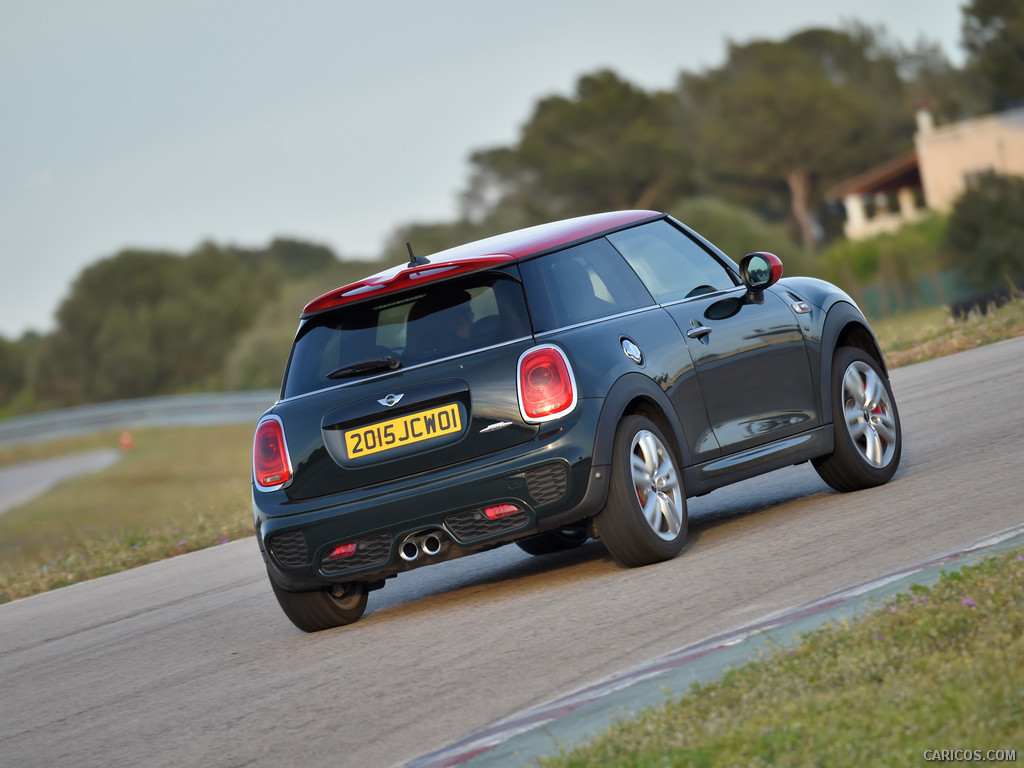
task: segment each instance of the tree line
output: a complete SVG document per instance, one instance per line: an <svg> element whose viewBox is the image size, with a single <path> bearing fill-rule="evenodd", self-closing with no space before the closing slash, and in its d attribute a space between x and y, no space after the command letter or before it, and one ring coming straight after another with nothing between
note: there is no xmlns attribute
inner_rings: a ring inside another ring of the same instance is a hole
<svg viewBox="0 0 1024 768"><path fill-rule="evenodd" d="M243 249L204 243L188 254L127 249L84 268L56 312L57 330L45 335L30 333L15 343L0 337L0 414L5 415L101 401L186 392L277 387L302 299L363 274L372 266L364 262L341 262L328 247L279 238L262 249Z"/></svg>
<svg viewBox="0 0 1024 768"><path fill-rule="evenodd" d="M699 72L681 72L673 89L649 92L607 69L581 76L571 94L547 96L536 103L513 145L475 150L453 221L407 223L395 228L379 259L389 265L405 259L408 240L422 255L495 233L565 217L612 209L647 208L672 212L733 254L791 242L786 271L816 272L815 253L841 232L841 211L823 198L825 189L913 146L915 108L926 104L941 123L1011 107L1024 101L1024 5L1014 0L972 0L963 7L962 36L967 58L963 67L953 66L937 45L923 40L908 48L891 41L883 30L853 24L841 29L806 29L786 38L729 45L725 63ZM85 268L58 309L56 331L12 341L0 337L0 416L65 405L167 393L276 386L302 301L381 267L380 263L341 262L327 247L278 239L264 249L246 250L206 243L186 255L128 249Z"/></svg>

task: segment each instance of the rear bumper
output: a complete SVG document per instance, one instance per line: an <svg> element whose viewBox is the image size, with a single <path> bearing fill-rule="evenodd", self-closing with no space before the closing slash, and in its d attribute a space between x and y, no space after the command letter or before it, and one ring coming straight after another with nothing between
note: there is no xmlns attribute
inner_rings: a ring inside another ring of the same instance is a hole
<svg viewBox="0 0 1024 768"><path fill-rule="evenodd" d="M570 426L548 429L530 442L459 467L443 469L375 487L302 502L278 503L283 496L254 493L253 508L257 537L272 578L284 589L301 590L352 580L374 581L411 569L479 551L590 517L602 508L607 492L607 468L592 467L593 438L601 403L596 400L581 400ZM416 541L427 535L439 535L444 545L435 553L422 552L412 560L401 557L401 545L411 538ZM329 559L338 546L354 544L351 555ZM492 519L485 510L505 505L515 506L514 513L505 508Z"/></svg>

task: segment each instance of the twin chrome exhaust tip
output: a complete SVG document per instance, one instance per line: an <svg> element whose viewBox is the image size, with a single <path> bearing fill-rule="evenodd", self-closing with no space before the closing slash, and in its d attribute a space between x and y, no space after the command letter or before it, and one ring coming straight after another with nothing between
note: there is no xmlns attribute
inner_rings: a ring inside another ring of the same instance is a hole
<svg viewBox="0 0 1024 768"><path fill-rule="evenodd" d="M404 538L399 548L400 557L407 562L413 562L422 554L426 556L433 556L440 553L446 541L445 535L440 532L431 532L424 534L412 534Z"/></svg>

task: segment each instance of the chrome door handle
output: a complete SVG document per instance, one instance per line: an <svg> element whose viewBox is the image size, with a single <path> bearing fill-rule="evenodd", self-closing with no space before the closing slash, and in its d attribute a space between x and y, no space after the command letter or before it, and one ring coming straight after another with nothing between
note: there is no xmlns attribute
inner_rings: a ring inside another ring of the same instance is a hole
<svg viewBox="0 0 1024 768"><path fill-rule="evenodd" d="M693 327L685 333L687 337L693 339L702 339L710 333L712 329L706 326Z"/></svg>

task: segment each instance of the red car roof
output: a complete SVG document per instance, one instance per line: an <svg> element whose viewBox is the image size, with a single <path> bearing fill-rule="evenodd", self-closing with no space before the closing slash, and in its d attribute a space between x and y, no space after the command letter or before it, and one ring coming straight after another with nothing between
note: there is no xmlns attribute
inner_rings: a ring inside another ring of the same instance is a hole
<svg viewBox="0 0 1024 768"><path fill-rule="evenodd" d="M643 210L631 210L589 215L545 224L514 231L472 242L439 252L428 257L427 263L394 267L322 295L307 304L302 313L304 317L366 298L370 295L378 296L437 279L490 268L637 222L661 216L658 212Z"/></svg>

